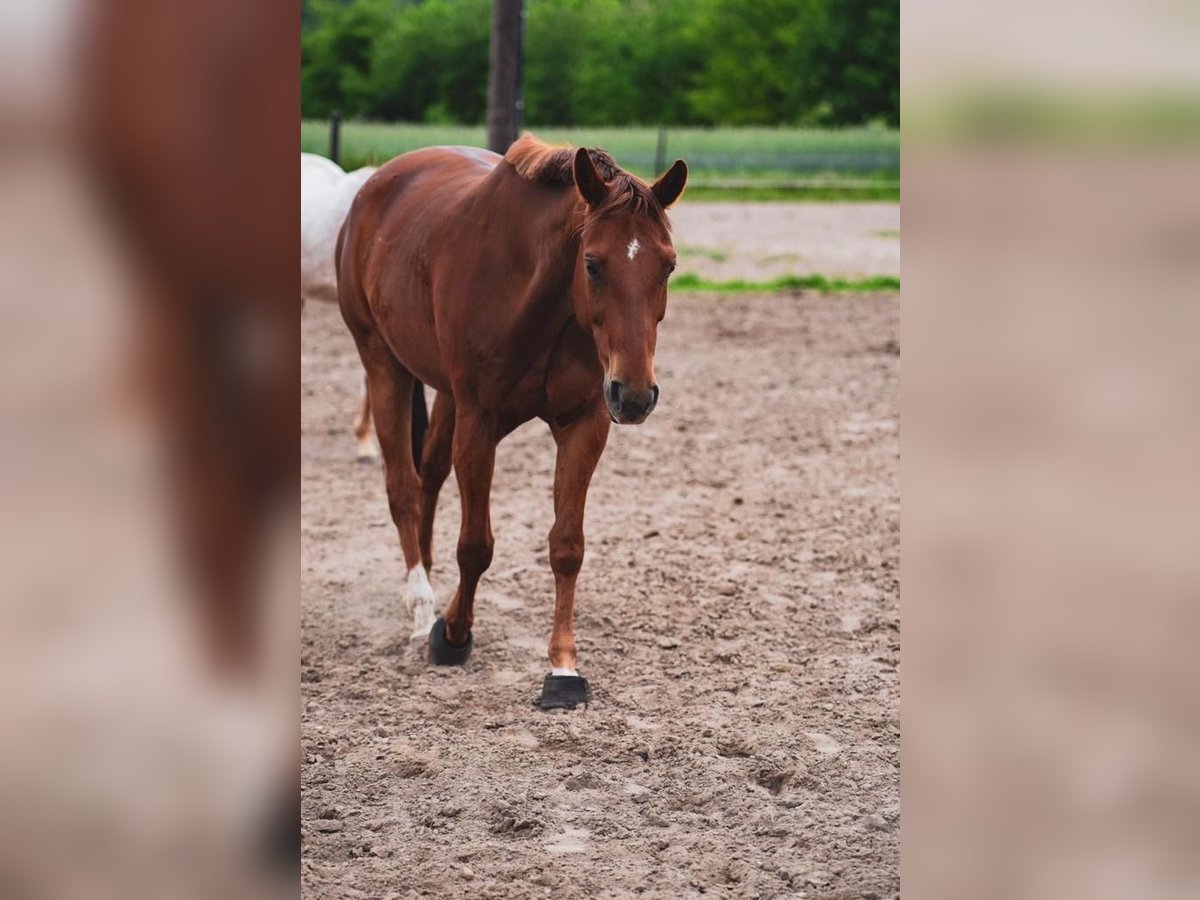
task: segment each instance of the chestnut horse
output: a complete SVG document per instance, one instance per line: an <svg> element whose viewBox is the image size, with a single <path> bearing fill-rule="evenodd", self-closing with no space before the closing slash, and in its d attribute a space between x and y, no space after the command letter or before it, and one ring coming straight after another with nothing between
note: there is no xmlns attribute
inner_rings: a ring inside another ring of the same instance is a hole
<svg viewBox="0 0 1200 900"><path fill-rule="evenodd" d="M575 584L584 556L583 520L587 489L613 423L643 423L659 398L653 367L658 324L666 312L668 278L676 261L665 210L683 193L688 169L680 159L653 186L624 171L602 150L552 147L526 135L503 156L471 148L430 148L402 155L382 167L359 191L338 238L339 302L366 371L385 468L388 501L408 570L406 597L419 635L428 631L431 661L440 664L464 663L471 650L475 592L494 555L489 500L497 443L533 417L547 421L557 446L554 492L555 520L549 536L550 563L555 578L556 608L548 652L552 670L545 680L540 706L570 708L588 699L588 683L577 674L573 618ZM429 573L435 501L453 463L460 490L463 517L457 549L460 583L442 618L434 619ZM420 459L414 459L411 406L415 379L438 391Z"/></svg>

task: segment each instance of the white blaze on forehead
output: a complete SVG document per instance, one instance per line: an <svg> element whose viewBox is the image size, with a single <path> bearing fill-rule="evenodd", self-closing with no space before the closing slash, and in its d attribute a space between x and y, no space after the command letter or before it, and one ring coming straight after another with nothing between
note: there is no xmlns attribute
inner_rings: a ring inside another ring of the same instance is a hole
<svg viewBox="0 0 1200 900"><path fill-rule="evenodd" d="M627 256L630 261L634 260L640 248L639 240L635 237L629 243L627 249Z"/></svg>

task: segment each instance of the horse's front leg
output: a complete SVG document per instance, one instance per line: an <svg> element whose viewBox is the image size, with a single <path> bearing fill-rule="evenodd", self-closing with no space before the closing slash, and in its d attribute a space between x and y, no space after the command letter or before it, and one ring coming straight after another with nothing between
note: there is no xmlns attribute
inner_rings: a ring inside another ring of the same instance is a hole
<svg viewBox="0 0 1200 900"><path fill-rule="evenodd" d="M433 662L444 665L465 663L472 648L471 632L475 594L479 580L491 563L494 543L490 519L490 492L494 469L497 432L490 421L473 410L459 408L453 434L453 465L460 491L462 515L457 554L461 580L454 596L447 606L444 617L436 622L430 634L430 655Z"/></svg>
<svg viewBox="0 0 1200 900"><path fill-rule="evenodd" d="M549 536L550 563L555 577L556 598L554 623L548 650L552 671L545 680L540 704L541 708L571 708L588 699L588 683L578 675L574 631L574 602L576 581L584 558L583 522L587 493L593 473L604 450L610 427L610 419L603 402L598 402L585 414L565 425L550 425L557 447L554 493L555 521Z"/></svg>

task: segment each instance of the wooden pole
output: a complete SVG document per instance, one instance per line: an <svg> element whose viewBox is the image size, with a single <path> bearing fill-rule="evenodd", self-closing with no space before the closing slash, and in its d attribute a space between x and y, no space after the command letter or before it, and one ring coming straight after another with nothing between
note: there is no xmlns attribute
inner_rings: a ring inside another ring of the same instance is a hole
<svg viewBox="0 0 1200 900"><path fill-rule="evenodd" d="M487 122L487 141L489 150L503 154L517 138L521 119L521 82L523 27L524 17L523 0L493 0L490 48L490 67Z"/></svg>

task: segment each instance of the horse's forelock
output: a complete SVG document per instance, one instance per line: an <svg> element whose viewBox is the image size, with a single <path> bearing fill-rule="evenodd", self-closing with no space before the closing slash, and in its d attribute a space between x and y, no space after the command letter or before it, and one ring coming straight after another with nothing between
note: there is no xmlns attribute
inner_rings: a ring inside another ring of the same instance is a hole
<svg viewBox="0 0 1200 900"><path fill-rule="evenodd" d="M665 223L665 211L648 186L631 174L621 171L608 184L608 195L600 206L588 212L590 216L602 218L623 212L649 216L656 221Z"/></svg>
<svg viewBox="0 0 1200 900"><path fill-rule="evenodd" d="M587 152L598 173L608 186L607 198L597 207L586 212L587 218L604 218L625 212L649 216L659 223L667 224L664 210L648 186L635 176L623 170L606 150L588 147ZM577 151L574 147L550 145L527 133L510 147L504 157L523 179L547 184L574 185L574 159Z"/></svg>

